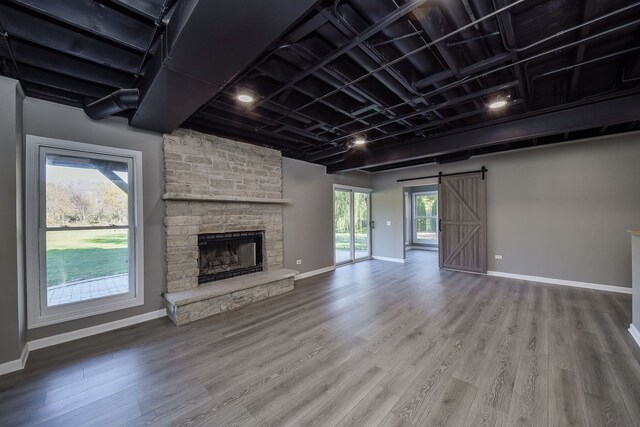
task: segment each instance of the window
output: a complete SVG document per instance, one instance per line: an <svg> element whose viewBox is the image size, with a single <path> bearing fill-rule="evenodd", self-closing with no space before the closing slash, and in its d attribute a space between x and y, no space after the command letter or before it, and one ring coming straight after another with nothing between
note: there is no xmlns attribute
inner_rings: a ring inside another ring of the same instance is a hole
<svg viewBox="0 0 640 427"><path fill-rule="evenodd" d="M141 152L30 136L27 139L27 247L28 319L30 328L51 324L143 304L143 282Z"/></svg>
<svg viewBox="0 0 640 427"><path fill-rule="evenodd" d="M438 214L437 210L438 206L437 196L437 192L427 192L423 193L414 193L414 243L421 244L430 244L434 245L438 243Z"/></svg>

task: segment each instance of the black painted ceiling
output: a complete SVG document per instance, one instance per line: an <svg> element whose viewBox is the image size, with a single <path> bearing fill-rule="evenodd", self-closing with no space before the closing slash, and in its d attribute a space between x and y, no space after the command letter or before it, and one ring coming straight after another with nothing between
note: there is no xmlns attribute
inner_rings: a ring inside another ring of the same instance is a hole
<svg viewBox="0 0 640 427"><path fill-rule="evenodd" d="M278 148L287 156L329 165L343 161L355 136L366 136L370 153L412 143L427 143L433 138L497 122L513 120L542 110L568 108L580 103L602 101L636 92L640 84L640 2L617 0L323 0L264 53L186 121L182 126ZM0 22L4 40L0 42L0 73L19 79L27 95L80 107L119 88L136 88L158 46L158 40L178 0L6 0L0 3ZM453 161L485 153L559 142L571 139L637 130L638 120L624 120L595 128L500 143L480 149L462 150L447 157L431 157L366 168L372 171L433 161ZM235 97L244 89L252 92L258 99L250 105L240 104ZM499 97L508 101L507 107L493 111L487 105Z"/></svg>

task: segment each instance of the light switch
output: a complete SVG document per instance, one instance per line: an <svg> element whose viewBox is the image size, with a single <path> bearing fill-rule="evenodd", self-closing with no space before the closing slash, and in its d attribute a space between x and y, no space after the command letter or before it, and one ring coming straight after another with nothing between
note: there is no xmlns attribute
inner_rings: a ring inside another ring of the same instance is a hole
<svg viewBox="0 0 640 427"><path fill-rule="evenodd" d="M386 225L389 226L391 226L391 221L387 220L389 221L386 221Z"/></svg>

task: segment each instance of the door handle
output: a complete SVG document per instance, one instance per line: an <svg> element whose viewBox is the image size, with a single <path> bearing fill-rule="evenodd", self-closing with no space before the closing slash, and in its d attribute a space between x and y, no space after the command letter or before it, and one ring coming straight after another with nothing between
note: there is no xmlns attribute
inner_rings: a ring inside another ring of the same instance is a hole
<svg viewBox="0 0 640 427"><path fill-rule="evenodd" d="M439 219L438 222L439 226L438 224L439 232L442 232L442 219Z"/></svg>
<svg viewBox="0 0 640 427"><path fill-rule="evenodd" d="M373 229L375 228L375 225L374 220L371 220L370 223L370 228Z"/></svg>

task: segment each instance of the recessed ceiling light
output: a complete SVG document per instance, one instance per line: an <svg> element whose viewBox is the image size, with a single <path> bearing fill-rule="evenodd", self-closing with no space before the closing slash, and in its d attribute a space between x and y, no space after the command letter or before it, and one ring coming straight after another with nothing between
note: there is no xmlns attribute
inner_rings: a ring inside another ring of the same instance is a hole
<svg viewBox="0 0 640 427"><path fill-rule="evenodd" d="M353 140L353 144L356 145L362 145L366 143L366 138L362 137L357 137Z"/></svg>
<svg viewBox="0 0 640 427"><path fill-rule="evenodd" d="M254 101L254 97L250 94L245 92L241 93L240 92L237 96L238 101L245 103L250 103Z"/></svg>
<svg viewBox="0 0 640 427"><path fill-rule="evenodd" d="M507 105L507 101L503 99L498 99L488 104L488 107L491 109L498 109L503 107Z"/></svg>

